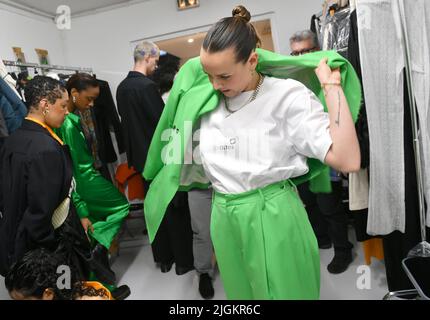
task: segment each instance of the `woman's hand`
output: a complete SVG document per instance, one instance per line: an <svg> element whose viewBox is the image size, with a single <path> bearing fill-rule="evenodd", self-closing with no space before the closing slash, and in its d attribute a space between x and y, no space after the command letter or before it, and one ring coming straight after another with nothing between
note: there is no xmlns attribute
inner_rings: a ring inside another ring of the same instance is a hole
<svg viewBox="0 0 430 320"><path fill-rule="evenodd" d="M330 133L332 140L332 144L325 158L325 163L338 171L345 172L354 172L360 170L360 151L358 141L355 130L355 126L351 115L345 95L341 86L341 76L339 68L332 70L327 64L327 58L323 58L315 70L317 76L324 91L325 100L329 114L330 124Z"/></svg>
<svg viewBox="0 0 430 320"><path fill-rule="evenodd" d="M320 62L318 66L315 70L315 72L321 84L321 85L325 86L327 84L336 84L340 85L341 84L341 80L340 69L338 68L331 70L331 69L327 64L328 59L327 58L323 58Z"/></svg>
<svg viewBox="0 0 430 320"><path fill-rule="evenodd" d="M88 218L84 218L80 219L81 221L81 223L84 229L86 234L88 235L88 230L89 228L91 232L94 232L94 228L91 222Z"/></svg>

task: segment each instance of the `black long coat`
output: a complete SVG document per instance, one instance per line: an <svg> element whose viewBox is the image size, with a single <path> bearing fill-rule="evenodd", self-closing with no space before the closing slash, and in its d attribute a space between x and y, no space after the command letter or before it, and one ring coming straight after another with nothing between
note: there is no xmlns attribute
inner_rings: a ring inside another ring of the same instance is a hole
<svg viewBox="0 0 430 320"><path fill-rule="evenodd" d="M100 94L94 102L94 107L91 109L95 119L95 127L98 146L98 152L100 160L105 164L117 161L117 157L113 144L110 132L111 128L114 130L119 153L125 152L123 135L120 121L108 82L98 79L98 81L100 88Z"/></svg>
<svg viewBox="0 0 430 320"><path fill-rule="evenodd" d="M164 107L163 101L155 83L140 72L130 71L127 77L118 86L116 95L118 110L121 117L121 122L129 167L133 166L138 172L142 172L145 164L149 147L154 133Z"/></svg>
<svg viewBox="0 0 430 320"><path fill-rule="evenodd" d="M72 165L67 146L62 146L41 126L29 120L24 120L21 127L7 138L1 153L0 174L0 274L5 274L14 262L18 260L28 251L40 247L44 247L53 251L59 251L66 255L66 258L78 268L80 272L87 273L88 269L84 266L79 265L78 260L84 261L91 257L90 246L72 203L66 222L55 231L51 222L53 213L68 194L72 177ZM82 257L83 259L78 258L72 251Z"/></svg>

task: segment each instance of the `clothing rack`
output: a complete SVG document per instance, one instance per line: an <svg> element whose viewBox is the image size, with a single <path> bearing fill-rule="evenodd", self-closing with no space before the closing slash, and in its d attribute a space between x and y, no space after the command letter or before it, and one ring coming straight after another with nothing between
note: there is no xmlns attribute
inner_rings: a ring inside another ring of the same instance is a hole
<svg viewBox="0 0 430 320"><path fill-rule="evenodd" d="M45 69L56 70L71 71L82 72L93 73L92 68L74 67L55 65L48 65L32 63L24 63L13 61L7 60L3 60L4 65L6 66L25 67L36 68Z"/></svg>

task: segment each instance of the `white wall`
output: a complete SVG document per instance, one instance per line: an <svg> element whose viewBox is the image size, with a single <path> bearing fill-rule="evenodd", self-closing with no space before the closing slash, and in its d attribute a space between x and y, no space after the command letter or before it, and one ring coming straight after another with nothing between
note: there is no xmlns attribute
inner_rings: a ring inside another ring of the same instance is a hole
<svg viewBox="0 0 430 320"><path fill-rule="evenodd" d="M150 0L139 4L72 19L72 29L65 34L65 57L68 65L89 66L94 69L98 77L109 81L114 94L118 84L126 75L133 65L131 42L137 40L156 37L175 32L213 24L221 18L226 16L230 16L232 8L240 2L245 5L252 15L258 15L274 11L272 26L275 40L278 44L279 52L286 54L290 52L288 38L295 31L309 28L311 15L321 10L322 0L245 0L241 1L233 0L200 0L200 7L182 11L176 10L176 0Z"/></svg>
<svg viewBox="0 0 430 320"><path fill-rule="evenodd" d="M25 55L27 62L38 63L39 61L35 48L42 48L48 50L49 54L50 63L60 65L65 64L62 35L56 27L55 23L47 18L39 17L33 14L23 12L17 9L8 8L6 5L0 5L0 58L7 60L16 60L13 52L12 47L21 47Z"/></svg>

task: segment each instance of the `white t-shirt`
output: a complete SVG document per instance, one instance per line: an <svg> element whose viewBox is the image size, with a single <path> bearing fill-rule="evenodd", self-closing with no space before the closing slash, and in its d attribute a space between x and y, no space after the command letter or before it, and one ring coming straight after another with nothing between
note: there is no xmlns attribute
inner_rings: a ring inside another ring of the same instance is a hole
<svg viewBox="0 0 430 320"><path fill-rule="evenodd" d="M240 193L263 187L270 184L305 174L309 171L306 162L306 157L315 158L323 162L332 142L329 130L329 115L323 111L323 106L313 93L298 81L273 78L266 76L256 99L250 103L246 104L253 92L244 92L237 96L228 100L229 109L236 112L231 113L226 109L224 99L215 110L202 118L200 136L200 154L203 167L215 190L222 193Z"/></svg>

